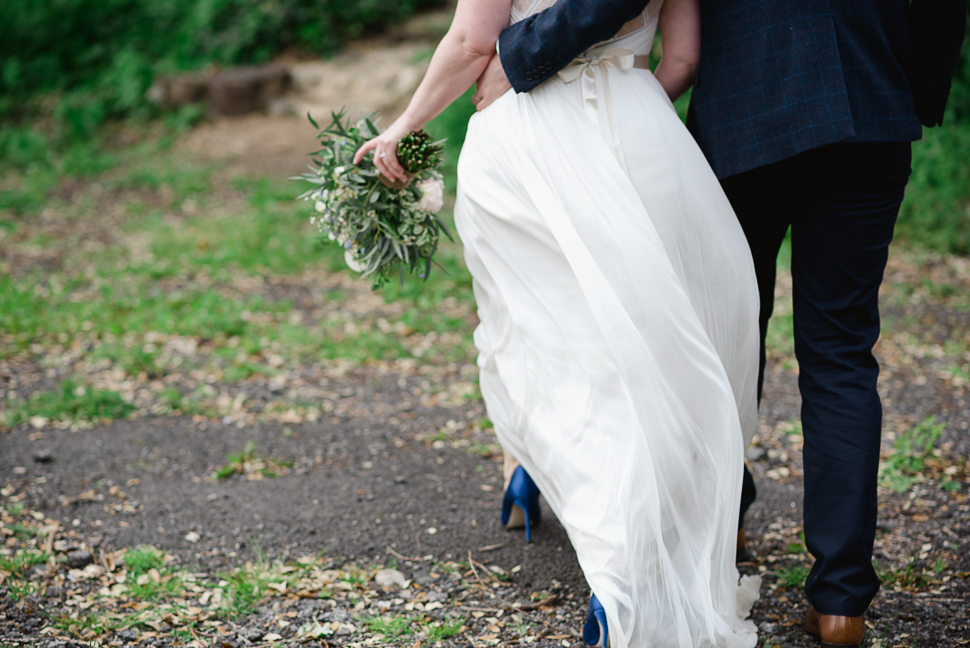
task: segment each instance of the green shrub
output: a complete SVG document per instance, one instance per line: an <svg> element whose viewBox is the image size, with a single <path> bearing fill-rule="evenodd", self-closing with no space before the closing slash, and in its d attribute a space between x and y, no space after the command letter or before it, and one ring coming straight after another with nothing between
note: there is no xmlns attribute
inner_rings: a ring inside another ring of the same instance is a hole
<svg viewBox="0 0 970 648"><path fill-rule="evenodd" d="M913 172L901 211L896 232L898 236L923 247L945 253L970 255L970 28L968 30L961 53L961 58L953 83L942 128L924 129L923 139L913 145ZM968 9L968 26L970 26L970 9Z"/></svg>
<svg viewBox="0 0 970 648"><path fill-rule="evenodd" d="M421 7L440 4L440 0L52 0L6 0L0 4L0 117L21 118L40 108L33 99L49 92L61 93L54 109L56 122L68 136L88 136L109 117L149 111L144 95L155 73L199 69L210 63L226 65L264 62L288 46L320 53L333 52L345 39L400 21Z"/></svg>
<svg viewBox="0 0 970 648"><path fill-rule="evenodd" d="M967 33L965 37L960 60L955 76L948 104L949 113L944 123L948 121L959 121L963 123L970 123L970 7L968 7L967 24Z"/></svg>
<svg viewBox="0 0 970 648"><path fill-rule="evenodd" d="M970 255L970 116L962 122L955 118L956 110L949 110L943 127L924 129L923 139L913 144L912 174L901 209L896 231L898 237L939 252Z"/></svg>

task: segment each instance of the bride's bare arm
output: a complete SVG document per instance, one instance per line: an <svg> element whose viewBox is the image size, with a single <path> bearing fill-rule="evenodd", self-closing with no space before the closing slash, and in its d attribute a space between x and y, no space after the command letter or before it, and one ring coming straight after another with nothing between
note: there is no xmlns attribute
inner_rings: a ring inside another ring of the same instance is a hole
<svg viewBox="0 0 970 648"><path fill-rule="evenodd" d="M354 162L358 164L366 153L373 149L377 168L387 177L404 180L406 176L396 157L397 142L410 131L418 130L466 91L482 73L495 51L495 45L499 35L509 24L511 0L459 0L451 27L436 49L426 75L413 96L405 112L378 137L366 143L356 154Z"/></svg>
<svg viewBox="0 0 970 648"><path fill-rule="evenodd" d="M700 56L700 18L698 0L666 0L661 10L659 21L659 28L662 39L662 58L655 71L655 76L673 102L693 85Z"/></svg>

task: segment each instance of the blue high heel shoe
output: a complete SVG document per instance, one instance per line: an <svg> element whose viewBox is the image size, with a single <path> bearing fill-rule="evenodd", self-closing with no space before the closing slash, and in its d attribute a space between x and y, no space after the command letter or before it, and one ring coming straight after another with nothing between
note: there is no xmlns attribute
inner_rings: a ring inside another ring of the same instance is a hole
<svg viewBox="0 0 970 648"><path fill-rule="evenodd" d="M501 522L508 529L525 527L526 537L527 542L531 541L531 526L540 522L539 489L522 466L518 466L513 474L508 487L504 495L501 514Z"/></svg>
<svg viewBox="0 0 970 648"><path fill-rule="evenodd" d="M595 594L590 597L588 616L583 628L582 635L583 639L586 644L595 648L607 648L608 644L608 626L605 611Z"/></svg>

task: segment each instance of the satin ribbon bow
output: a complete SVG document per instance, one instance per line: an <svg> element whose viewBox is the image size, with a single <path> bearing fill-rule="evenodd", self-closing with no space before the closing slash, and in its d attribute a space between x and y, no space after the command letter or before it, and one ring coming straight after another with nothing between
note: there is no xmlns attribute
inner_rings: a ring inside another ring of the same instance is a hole
<svg viewBox="0 0 970 648"><path fill-rule="evenodd" d="M603 100L618 162L625 173L629 176L622 149L614 113L606 66L613 66L622 70L633 68L635 64L635 55L633 51L623 48L609 48L593 57L578 57L558 73L558 77L567 84L581 78L581 88L585 111L595 124L599 124L598 114L599 106L596 84L596 68L604 68L602 76L603 90Z"/></svg>

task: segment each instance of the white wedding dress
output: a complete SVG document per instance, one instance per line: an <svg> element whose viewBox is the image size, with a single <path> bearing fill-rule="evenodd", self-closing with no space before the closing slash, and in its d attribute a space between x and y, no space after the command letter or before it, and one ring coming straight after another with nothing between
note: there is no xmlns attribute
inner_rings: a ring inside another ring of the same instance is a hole
<svg viewBox="0 0 970 648"><path fill-rule="evenodd" d="M455 218L474 285L481 323L475 331L482 394L501 443L522 463L567 531L589 584L606 610L612 647L754 647L758 638L752 622L743 620L757 595L758 578L740 584L734 563L743 452L755 429L758 350L758 293L747 242L719 183L658 82L648 70L622 67L651 49L661 0L655 0L616 38L587 52L589 63L566 70L571 82L555 77L526 94L509 92L471 119L458 167L459 182ZM519 0L513 10L513 22L550 5L551 0Z"/></svg>

